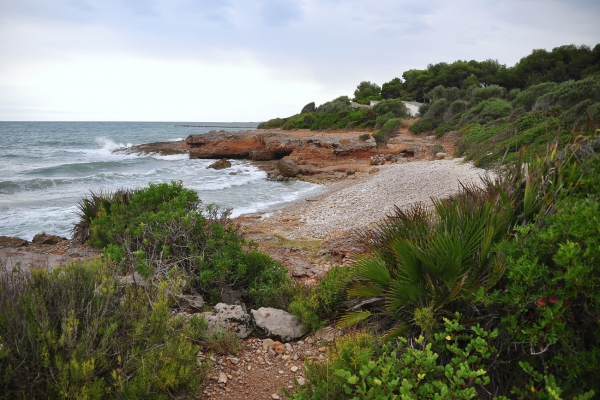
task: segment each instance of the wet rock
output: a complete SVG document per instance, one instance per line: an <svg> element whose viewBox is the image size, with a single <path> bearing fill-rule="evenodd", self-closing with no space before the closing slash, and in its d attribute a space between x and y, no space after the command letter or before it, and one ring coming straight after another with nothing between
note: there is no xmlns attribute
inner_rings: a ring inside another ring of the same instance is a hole
<svg viewBox="0 0 600 400"><path fill-rule="evenodd" d="M4 236L0 236L0 248L6 247L9 248L17 248L21 247L28 246L29 242L26 240L20 238Z"/></svg>
<svg viewBox="0 0 600 400"><path fill-rule="evenodd" d="M237 305L230 305L223 303L219 303L214 306L212 311L203 313L203 315L207 322L209 329L226 329L235 333L238 337L243 339L249 336L253 329L250 315L244 312L241 306Z"/></svg>
<svg viewBox="0 0 600 400"><path fill-rule="evenodd" d="M224 158L221 159L213 163L206 168L209 168L217 170L225 169L231 167L232 164L226 159Z"/></svg>
<svg viewBox="0 0 600 400"><path fill-rule="evenodd" d="M58 236L54 235L48 235L44 233L42 233L34 236L32 242L36 244L42 244L55 245L59 243L64 239Z"/></svg>
<svg viewBox="0 0 600 400"><path fill-rule="evenodd" d="M254 320L254 324L258 330L267 336L279 338L283 342L288 342L292 340L300 338L302 335L302 324L296 317L291 314L279 309L262 307L257 310L251 310L251 313Z"/></svg>
<svg viewBox="0 0 600 400"><path fill-rule="evenodd" d="M280 160L279 160L277 164L277 168L280 172L282 176L287 177L296 177L300 171L300 170L297 164L290 160L284 158Z"/></svg>

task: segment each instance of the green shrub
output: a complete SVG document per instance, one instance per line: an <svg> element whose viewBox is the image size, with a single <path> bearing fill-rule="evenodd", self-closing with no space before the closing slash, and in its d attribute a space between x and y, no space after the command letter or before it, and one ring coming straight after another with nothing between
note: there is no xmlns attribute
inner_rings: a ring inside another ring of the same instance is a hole
<svg viewBox="0 0 600 400"><path fill-rule="evenodd" d="M0 275L0 369L0 398L90 398L94 399L117 398L129 399L146 398L168 398L174 393L197 394L208 367L199 362L197 356L199 349L195 343L203 330L195 328L202 323L195 317L190 320L172 318L166 293L174 287L158 281L156 287L125 287L118 283L107 266L99 260L83 264L79 263L49 271L34 271L30 274L19 271Z"/></svg>
<svg viewBox="0 0 600 400"><path fill-rule="evenodd" d="M358 136L359 140L365 142L363 141L367 141L370 137L371 139L371 135L367 133L365 133Z"/></svg>
<svg viewBox="0 0 600 400"><path fill-rule="evenodd" d="M512 109L511 105L508 101L501 99L495 99L484 100L471 109L470 114L478 116L481 118L489 117L494 120L500 118L510 115Z"/></svg>
<svg viewBox="0 0 600 400"><path fill-rule="evenodd" d="M314 122L316 118L313 113L305 113L290 117L287 120L281 127L281 128L285 130L300 129L309 129Z"/></svg>
<svg viewBox="0 0 600 400"><path fill-rule="evenodd" d="M517 229L514 240L503 242L497 250L505 263L506 272L497 289L489 296L488 303L502 319L502 327L508 334L512 343L521 343L533 353L538 354L534 364L536 369L549 368L555 376L560 377L561 386L570 393L593 389L600 393L600 383L594 378L600 375L600 275L597 267L600 261L600 197L595 193L581 198L574 196L559 201L553 214L540 216L537 221Z"/></svg>
<svg viewBox="0 0 600 400"><path fill-rule="evenodd" d="M466 111L468 106L467 102L461 100L457 100L453 102L449 106L448 110L451 116L453 116L459 113L462 113Z"/></svg>
<svg viewBox="0 0 600 400"><path fill-rule="evenodd" d="M391 118L385 122L382 128L371 136L376 140L377 143L387 143L388 139L394 136L398 133L400 128L402 124L402 120L399 118Z"/></svg>
<svg viewBox="0 0 600 400"><path fill-rule="evenodd" d="M272 119L265 122L261 122L257 127L257 129L272 129L279 128L283 126L287 120L287 118L274 118L276 119Z"/></svg>
<svg viewBox="0 0 600 400"><path fill-rule="evenodd" d="M538 98L533 107L534 111L538 109L545 111L552 106L558 105L566 109L571 107L583 101L588 100L592 102L600 102L600 75L593 75L578 81L567 81L556 86L551 90L542 96Z"/></svg>
<svg viewBox="0 0 600 400"><path fill-rule="evenodd" d="M338 339L324 364L306 364L305 373L308 383L305 388L300 388L291 398L296 399L351 399L365 398L388 399L392 398L421 399L453 398L460 399L470 399L479 396L478 389L490 385L490 380L483 367L486 360L494 354L495 350L489 342L497 336L497 331L490 333L477 326L472 328L472 333L466 333L464 328L455 321L445 320L445 332L436 335L433 342L427 343L422 336L410 344L403 337L395 344L386 341L380 348L371 336L364 334L356 334Z"/></svg>
<svg viewBox="0 0 600 400"><path fill-rule="evenodd" d="M377 116L376 120L375 127L380 128L389 120L393 118L394 118L394 114L391 112L389 112L389 113Z"/></svg>
<svg viewBox="0 0 600 400"><path fill-rule="evenodd" d="M378 116L390 114L396 118L406 118L410 117L409 112L404 103L401 99L387 99L389 100L384 100L375 105L372 109Z"/></svg>
<svg viewBox="0 0 600 400"><path fill-rule="evenodd" d="M337 267L329 271L321 281L313 287L299 291L289 306L289 311L301 320L306 331L316 331L322 328L331 320L337 317L341 303L347 299L346 289L348 282L352 279L354 272L351 268Z"/></svg>
<svg viewBox="0 0 600 400"><path fill-rule="evenodd" d="M514 109L522 107L527 111L532 111L533 106L540 97L549 92L556 87L556 83L550 82L546 82L531 86L517 94L515 98L512 102L512 105Z"/></svg>
<svg viewBox="0 0 600 400"><path fill-rule="evenodd" d="M352 107L350 105L350 99L346 96L341 96L331 101L324 103L317 108L316 112L319 114L334 114L346 112L346 113L352 111Z"/></svg>
<svg viewBox="0 0 600 400"><path fill-rule="evenodd" d="M314 102L310 102L303 107L300 114L311 113L315 112L316 111L316 107Z"/></svg>
<svg viewBox="0 0 600 400"><path fill-rule="evenodd" d="M166 276L174 267L185 274L190 285L206 296L210 302L219 302L222 288L229 286L242 291L247 301L256 305L286 305L291 282L285 275L285 269L266 255L249 248L235 225L228 219L229 213L210 206L198 211L200 203L197 193L174 183L151 184L147 187L135 191L127 204L106 201L92 222L89 243L100 248L125 270L135 269L146 278L155 279Z"/></svg>
<svg viewBox="0 0 600 400"><path fill-rule="evenodd" d="M484 87L476 88L471 92L471 98L470 103L473 105L479 104L483 101L495 98L496 99L504 99L507 92L505 88L497 85L492 85Z"/></svg>

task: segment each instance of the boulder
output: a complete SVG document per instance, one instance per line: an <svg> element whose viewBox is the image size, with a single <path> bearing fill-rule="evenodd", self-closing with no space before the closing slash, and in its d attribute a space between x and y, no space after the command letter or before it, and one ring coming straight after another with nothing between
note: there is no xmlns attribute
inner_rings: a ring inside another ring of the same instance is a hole
<svg viewBox="0 0 600 400"><path fill-rule="evenodd" d="M221 159L213 163L206 168L211 168L217 170L225 169L231 167L232 164L226 159L224 158Z"/></svg>
<svg viewBox="0 0 600 400"><path fill-rule="evenodd" d="M55 245L59 243L64 239L60 237L55 235L46 235L45 233L41 233L34 236L32 242L36 244L42 244Z"/></svg>
<svg viewBox="0 0 600 400"><path fill-rule="evenodd" d="M266 335L266 336L278 338L283 342L288 342L292 340L300 338L303 335L301 322L293 315L282 310L271 308L262 307L257 310L251 310L251 313L254 320L254 325L261 333Z"/></svg>
<svg viewBox="0 0 600 400"><path fill-rule="evenodd" d="M20 238L4 236L0 236L0 248L4 247L11 248L17 248L26 246L29 244L28 241Z"/></svg>
<svg viewBox="0 0 600 400"><path fill-rule="evenodd" d="M209 329L226 329L235 333L239 338L243 339L249 336L253 329L251 321L251 316L243 311L242 307L238 305L230 305L223 303L219 303L214 306L212 311L203 313L204 318L207 322Z"/></svg>
<svg viewBox="0 0 600 400"><path fill-rule="evenodd" d="M280 159L277 164L277 168L280 172L283 177L295 177L300 171L300 170L297 164L290 160L286 160L284 157L284 159Z"/></svg>
<svg viewBox="0 0 600 400"><path fill-rule="evenodd" d="M436 159L443 159L447 157L447 153L443 152L439 152L435 154Z"/></svg>

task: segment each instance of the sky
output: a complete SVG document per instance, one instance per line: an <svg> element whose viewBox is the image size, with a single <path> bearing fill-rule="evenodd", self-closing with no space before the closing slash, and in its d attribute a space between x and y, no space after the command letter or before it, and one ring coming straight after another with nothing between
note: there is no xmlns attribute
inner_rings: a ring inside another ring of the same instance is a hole
<svg viewBox="0 0 600 400"><path fill-rule="evenodd" d="M600 42L600 2L596 0L428 0L17 0L0 0L0 121L199 121L250 122L297 114L305 104L314 101L318 105L341 95L351 95L359 83L366 80L381 85L408 70L441 62L494 59L510 67L534 49L548 49L568 44L593 46Z"/></svg>

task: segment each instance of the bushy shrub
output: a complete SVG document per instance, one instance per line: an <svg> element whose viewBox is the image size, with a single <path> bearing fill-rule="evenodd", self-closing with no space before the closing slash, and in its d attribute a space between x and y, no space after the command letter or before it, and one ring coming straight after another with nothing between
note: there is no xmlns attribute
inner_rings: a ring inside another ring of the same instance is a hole
<svg viewBox="0 0 600 400"><path fill-rule="evenodd" d="M387 120L378 132L371 135L376 141L378 143L387 143L388 139L394 136L398 133L402 123L402 120L399 118L392 118Z"/></svg>
<svg viewBox="0 0 600 400"><path fill-rule="evenodd" d="M549 92L556 87L556 83L551 82L547 82L531 86L517 94L515 98L512 102L513 108L518 108L522 107L527 111L531 111L534 105L538 98Z"/></svg>
<svg viewBox="0 0 600 400"><path fill-rule="evenodd" d="M257 129L272 129L279 128L283 126L287 120L287 118L275 118L265 122L261 122L257 127Z"/></svg>
<svg viewBox="0 0 600 400"><path fill-rule="evenodd" d="M106 202L92 221L91 233L88 243L96 247L105 249L105 254L120 265L122 270L135 269L146 278L155 279L167 275L173 267L184 273L192 286L212 302L219 302L221 290L227 286L241 290L248 301L257 305L280 305L280 301L287 302L285 294L291 283L286 277L284 268L266 255L250 248L229 218L229 214L211 206L199 211L200 199L195 191L183 188L181 183L151 184L147 187L135 191L127 204Z"/></svg>
<svg viewBox="0 0 600 400"><path fill-rule="evenodd" d="M431 119L436 118L440 118L443 116L447 109L448 105L448 101L445 99L440 99L431 104L427 112L424 116L426 118Z"/></svg>
<svg viewBox="0 0 600 400"><path fill-rule="evenodd" d="M83 264L79 263L50 271L37 270L29 274L19 271L0 274L0 390L2 398L86 398L95 399L118 398L128 399L145 398L167 398L176 393L197 394L208 367L197 359L199 348L196 343L203 332L202 321L195 317L189 320L171 317L166 292L174 288L161 281L154 287L124 287L114 277L111 270L102 262L94 261Z"/></svg>
<svg viewBox="0 0 600 400"><path fill-rule="evenodd" d="M394 118L394 114L391 112L389 112L389 113L377 116L375 126L376 128L380 128L389 120L393 118Z"/></svg>
<svg viewBox="0 0 600 400"><path fill-rule="evenodd" d="M316 107L314 102L310 102L303 107L300 114L311 113L315 112L316 111Z"/></svg>
<svg viewBox="0 0 600 400"><path fill-rule="evenodd" d="M485 87L476 88L471 92L471 96L470 103L473 105L479 104L483 101L494 98L499 99L504 99L507 92L505 88L497 85L492 85Z"/></svg>
<svg viewBox="0 0 600 400"><path fill-rule="evenodd" d="M305 288L299 292L289 306L289 311L301 320L306 331L315 331L325 326L330 320L335 319L339 312L340 304L347 299L346 291L348 282L352 279L354 272L352 268L336 267L329 271L326 275L318 284L310 288Z"/></svg>
<svg viewBox="0 0 600 400"><path fill-rule="evenodd" d="M517 229L513 240L503 242L498 248L498 253L505 264L506 272L496 289L487 299L488 304L502 319L502 327L510 338L511 343L521 343L527 353L537 354L528 360L538 370L548 370L558 377L561 385L568 393L576 393L582 389L600 391L600 385L595 378L600 374L600 304L600 277L597 266L600 262L600 204L598 179L594 176L586 177L590 172L583 171L584 179L569 179L571 185L575 185L575 191L560 195L552 214L540 214L535 221ZM578 187L578 181L594 183L588 186ZM592 165L600 165L596 158Z"/></svg>
<svg viewBox="0 0 600 400"><path fill-rule="evenodd" d="M494 354L495 350L489 342L497 336L496 331L490 333L478 326L472 328L469 333L455 320L445 320L445 332L434 335L434 340L428 343L422 335L410 344L405 338L401 338L395 343L388 341L379 346L370 335L361 333L338 339L325 364L306 364L305 373L308 383L305 388L300 388L291 398L296 399L313 399L380 398L435 399L450 396L457 399L470 399L479 396L478 388L484 388L491 383L484 368L486 360Z"/></svg>
<svg viewBox="0 0 600 400"><path fill-rule="evenodd" d="M396 118L407 118L411 116L403 101L399 99L387 99L389 100L384 100L375 105L372 109L378 116L390 114Z"/></svg>
<svg viewBox="0 0 600 400"><path fill-rule="evenodd" d="M359 140L364 142L365 141L366 141L371 138L371 135L367 133L365 133L358 136Z"/></svg>
<svg viewBox="0 0 600 400"><path fill-rule="evenodd" d="M480 118L484 118L489 117L493 120L504 117L510 115L512 108L510 102L502 99L495 99L484 100L471 109L470 114L479 116Z"/></svg>
<svg viewBox="0 0 600 400"><path fill-rule="evenodd" d="M558 105L566 109L571 107L583 101L588 100L592 102L600 102L600 75L593 75L579 81L567 81L556 86L538 99L533 106L533 111L538 109L545 111L552 106Z"/></svg>
<svg viewBox="0 0 600 400"><path fill-rule="evenodd" d="M454 102L460 98L460 92L458 88L454 87L449 87L447 88L441 85L439 85L433 89L428 93L426 97L432 102L434 102L441 99L445 99L449 102Z"/></svg>
<svg viewBox="0 0 600 400"><path fill-rule="evenodd" d="M313 113L305 113L288 118L286 122L280 127L285 130L300 129L309 129L314 122L316 118Z"/></svg>
<svg viewBox="0 0 600 400"><path fill-rule="evenodd" d="M352 111L349 98L346 96L341 96L331 101L324 103L319 106L316 111L319 114L335 114L344 112L348 112Z"/></svg>
<svg viewBox="0 0 600 400"><path fill-rule="evenodd" d="M453 102L449 105L448 111L451 117L459 113L463 113L467 110L467 106L468 106L467 102L461 100L457 100Z"/></svg>

